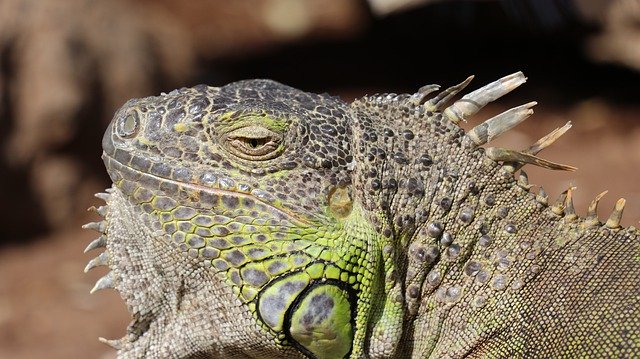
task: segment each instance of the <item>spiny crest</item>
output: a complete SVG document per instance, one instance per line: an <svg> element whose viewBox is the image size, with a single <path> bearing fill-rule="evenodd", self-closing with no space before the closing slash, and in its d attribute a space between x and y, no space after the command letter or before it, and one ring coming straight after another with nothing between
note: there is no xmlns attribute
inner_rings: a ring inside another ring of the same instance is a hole
<svg viewBox="0 0 640 359"><path fill-rule="evenodd" d="M494 101L510 92L527 81L522 72L517 72L486 85L466 95L444 110L446 116L455 123L462 121L466 121L465 118L476 113L489 103ZM462 83L466 85L473 77L472 75Z"/></svg>
<svg viewBox="0 0 640 359"><path fill-rule="evenodd" d="M484 86L466 95L449 106L445 107L450 100L464 89L472 80L473 76L468 77L465 81L449 88L427 101L428 95L439 89L438 85L428 85L423 87L415 94L411 96L411 102L416 105L422 105L427 111L441 111L447 119L456 124L475 114L488 104L507 94L525 82L526 78L522 72L516 72ZM550 145L570 128L572 124L568 123L566 125L551 132L524 150L517 150L493 147L487 148L486 155L494 161L503 162L507 168L514 172L526 164L530 164L550 169L574 171L575 167L556 163L537 157L536 154ZM525 120L534 113L532 108L537 102L531 102L526 104L510 109L487 120L471 129L466 134L472 148L481 146L495 139Z"/></svg>
<svg viewBox="0 0 640 359"><path fill-rule="evenodd" d="M445 90L429 99L429 95L440 89L440 85L425 85L410 97L410 102L417 106L421 106L428 111L441 111L444 116L455 125L475 114L488 104L500 98L526 82L526 78L522 72L516 72L484 86L464 96L450 106L445 107L450 100L464 89L472 80L474 76L469 77L464 81ZM507 171L514 173L525 165L530 164L548 169L574 171L576 167L553 162L535 156L541 151L552 144L572 127L570 120L563 126L555 129L528 147L522 150L517 150L494 147L487 147L484 154L494 161L501 162ZM509 109L481 123L466 133L470 149L484 145L508 131L531 116L536 102L529 103ZM551 206L551 211L558 215L562 215L568 221L573 221L579 218L575 210L573 202L573 191L577 188L571 187L560 195L557 203ZM604 225L611 229L621 228L620 223L625 204L625 199L621 198L617 202L611 215ZM596 196L589 207L583 226L588 227L600 225L597 215L597 204L607 191ZM527 174L521 170L517 180L518 185L528 191L532 187L529 183ZM548 196L541 186L535 200L544 205L548 206Z"/></svg>
<svg viewBox="0 0 640 359"><path fill-rule="evenodd" d="M432 95L439 90L441 86L434 84L425 85L412 95L388 93L375 95L367 98L379 105L395 102L409 104L419 113L440 112L444 118L457 127L460 122L477 113L488 104L500 98L526 82L526 78L522 72L515 72L463 96L448 107L448 102L465 88L473 80L472 75L459 84L450 87L438 94ZM527 164L554 170L576 171L577 167L553 162L539 157L536 155L555 142L573 126L570 121L564 125L555 129L526 148L518 150L495 147L487 147L484 154L493 161L501 162L505 170L512 173L521 170L516 183L527 191L531 189L527 174L520 169ZM486 120L465 133L468 148L473 149L486 144L513 128L531 116L536 102L529 103L512 108ZM550 210L557 215L564 216L567 221L573 221L578 219L573 203L573 191L577 188L571 187L561 194L556 204L550 206ZM581 226L586 227L600 225L596 212L598 203L606 191L597 196L589 207L587 216ZM606 228L615 229L620 228L620 220L625 203L624 199L620 199L610 217L605 224ZM540 187L535 199L544 206L549 206L549 199L544 189Z"/></svg>
<svg viewBox="0 0 640 359"><path fill-rule="evenodd" d="M599 202L609 191L603 191L594 198L588 207L586 216L580 225L584 230L592 227L603 226L609 229L614 230L622 229L620 223L626 202L625 198L620 198L616 203L612 212L607 220L604 224L598 219L597 211ZM550 206L551 212L558 216L563 217L566 222L574 222L580 218L577 214L573 202L573 193L577 188L572 186L560 194L556 203ZM541 186L535 200L546 206L548 205L548 198L543 188Z"/></svg>
<svg viewBox="0 0 640 359"><path fill-rule="evenodd" d="M106 220L88 223L82 226L83 229L88 229L96 231L100 233L100 236L92 241L86 248L84 252L86 253L94 249L101 248L106 248ZM115 279L112 271L110 271L96 282L95 286L91 289L90 293L93 293L99 290L109 288L115 288ZM108 266L110 259L109 251L106 250L90 261L87 265L84 270L85 273L94 268L100 266ZM106 218L108 211L108 206L104 205L97 208L94 205L87 210L95 212L102 217ZM109 201L110 193L98 193L94 196L106 202ZM111 192L109 189L107 192Z"/></svg>
<svg viewBox="0 0 640 359"><path fill-rule="evenodd" d="M577 188L572 186L561 194L555 204L550 207L551 211L558 216L563 216L566 222L571 222L579 218L575 210L573 202L573 193ZM588 208L586 216L581 225L584 229L596 226L601 226L602 224L599 220L597 213L598 203L609 191L603 191L594 198ZM620 198L616 203L610 216L604 224L605 227L614 230L621 229L620 223L626 202L625 198ZM540 202L547 205L546 194L542 200L541 194L535 198ZM543 195L544 191L541 186L540 193Z"/></svg>

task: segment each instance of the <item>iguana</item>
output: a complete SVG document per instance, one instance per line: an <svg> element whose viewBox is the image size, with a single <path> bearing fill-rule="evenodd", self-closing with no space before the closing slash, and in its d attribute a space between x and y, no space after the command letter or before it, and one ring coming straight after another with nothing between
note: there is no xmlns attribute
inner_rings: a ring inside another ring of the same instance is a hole
<svg viewBox="0 0 640 359"><path fill-rule="evenodd" d="M105 219L84 226L102 233L87 249L107 248L85 268L107 265L111 270L92 289L116 288L134 316L123 339L103 341L117 349L119 358L536 358L631 357L640 355L640 232L619 226L625 200L620 199L604 224L597 219L598 195L583 218L575 214L570 187L556 204L549 204L543 189L533 194L522 166L528 164L566 171L574 168L539 158L536 154L559 138L571 124L555 130L523 151L482 146L530 116L534 102L505 111L466 132L457 124L526 81L518 71L449 103L473 78L438 93L439 85L422 86L415 94L384 94L364 97L349 104L333 96L308 93L268 80L246 80L219 87L199 86L179 89L160 96L130 100L116 113L103 138L103 159L114 186L96 195L108 204L95 209Z"/></svg>

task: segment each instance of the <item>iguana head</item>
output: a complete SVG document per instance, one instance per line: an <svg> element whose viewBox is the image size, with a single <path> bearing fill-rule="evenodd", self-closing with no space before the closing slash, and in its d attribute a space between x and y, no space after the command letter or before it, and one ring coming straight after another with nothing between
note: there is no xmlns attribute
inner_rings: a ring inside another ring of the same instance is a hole
<svg viewBox="0 0 640 359"><path fill-rule="evenodd" d="M94 246L106 245L106 252L87 267L107 263L112 270L96 287L115 287L126 302L134 318L124 339L110 342L119 348L121 355L187 356L197 354L227 357L267 353L296 356L303 354L320 358L337 358L349 355L355 337L363 338L365 327L355 320L369 311L369 295L378 258L374 229L361 219L363 210L352 202L351 118L346 103L326 95L309 94L268 80L253 80L234 83L220 88L202 86L178 90L160 96L128 101L116 114L103 137L103 158L114 185L107 197L103 235Z"/></svg>

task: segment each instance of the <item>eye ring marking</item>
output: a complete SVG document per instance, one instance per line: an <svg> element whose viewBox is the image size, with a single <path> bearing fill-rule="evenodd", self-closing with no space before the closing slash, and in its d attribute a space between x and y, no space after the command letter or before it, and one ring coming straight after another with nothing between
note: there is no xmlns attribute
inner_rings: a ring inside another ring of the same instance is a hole
<svg viewBox="0 0 640 359"><path fill-rule="evenodd" d="M118 122L117 129L117 133L120 137L125 138L131 138L135 136L139 131L140 123L138 114L134 111L120 118Z"/></svg>
<svg viewBox="0 0 640 359"><path fill-rule="evenodd" d="M267 160L277 157L283 150L282 142L283 138L282 134L277 133L261 126L247 126L232 131L223 136L222 141L229 152L241 158L249 160Z"/></svg>

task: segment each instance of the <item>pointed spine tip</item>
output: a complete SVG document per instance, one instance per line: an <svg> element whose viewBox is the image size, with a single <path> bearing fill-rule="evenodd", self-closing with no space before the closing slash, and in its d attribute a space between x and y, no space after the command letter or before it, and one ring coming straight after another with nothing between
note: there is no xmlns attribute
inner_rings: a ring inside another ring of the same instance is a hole
<svg viewBox="0 0 640 359"><path fill-rule="evenodd" d="M92 294L99 290L110 288L115 288L114 283L113 272L109 272L98 280L93 288L91 289L90 294Z"/></svg>
<svg viewBox="0 0 640 359"><path fill-rule="evenodd" d="M608 190L605 190L594 198L590 204L588 208L586 217L585 226L589 227L600 224L600 222L597 213L598 206L599 202L608 192Z"/></svg>
<svg viewBox="0 0 640 359"><path fill-rule="evenodd" d="M495 147L489 147L485 149L486 156L490 159L497 162L501 161L507 163L516 163L518 168L522 167L525 164L531 164L540 167L555 170L560 170L573 171L577 169L576 167L552 162L527 153L517 151L508 149Z"/></svg>
<svg viewBox="0 0 640 359"><path fill-rule="evenodd" d="M510 92L525 82L526 80L522 72L517 72L492 82L480 88L469 93L444 110L444 115L451 121L455 123L462 121L466 121L466 118L477 113L489 103L494 101Z"/></svg>
<svg viewBox="0 0 640 359"><path fill-rule="evenodd" d="M536 200L540 203L544 205L548 205L548 197L543 187L542 186L539 188L539 192L537 196L536 195Z"/></svg>
<svg viewBox="0 0 640 359"><path fill-rule="evenodd" d="M508 75L501 79L505 86L510 87L510 91L517 87L526 82L528 78L526 77L522 71L518 71L509 75Z"/></svg>
<svg viewBox="0 0 640 359"><path fill-rule="evenodd" d="M84 269L84 273L87 273L92 269L99 266L108 266L109 259L109 255L107 251L105 251L93 259L89 261L89 262Z"/></svg>
<svg viewBox="0 0 640 359"><path fill-rule="evenodd" d="M536 166L553 170L574 171L578 168L572 166L564 165L560 163L551 162L539 157L526 153L498 147L487 147L485 150L485 155L490 159L497 162L514 163L511 173L512 172L528 163Z"/></svg>
<svg viewBox="0 0 640 359"><path fill-rule="evenodd" d="M440 89L440 85L433 84L429 84L429 85L422 86L412 97L411 99L416 106L422 105L428 100L428 96L434 92L439 90Z"/></svg>
<svg viewBox="0 0 640 359"><path fill-rule="evenodd" d="M525 171L521 170L519 176L518 175L518 180L517 182L520 187L524 189L529 190L531 189L532 185L529 184L529 179L527 174Z"/></svg>
<svg viewBox="0 0 640 359"><path fill-rule="evenodd" d="M450 87L443 91L435 97L426 102L424 106L429 110L437 111L442 109L442 108L449 100L460 92L473 80L474 76L472 74L464 81L456 85Z"/></svg>
<svg viewBox="0 0 640 359"><path fill-rule="evenodd" d="M90 222L82 226L83 229L87 229L96 231L100 233L104 234L106 230L106 222L104 221L99 221L97 222Z"/></svg>
<svg viewBox="0 0 640 359"><path fill-rule="evenodd" d="M86 253L94 249L98 248L102 248L106 247L106 237L105 235L101 235L101 236L95 239L85 248L84 253Z"/></svg>
<svg viewBox="0 0 640 359"><path fill-rule="evenodd" d="M578 218L577 214L576 214L574 205L573 200L573 191L577 188L575 187L569 187L566 192L566 195L564 204L564 208L565 220L570 221L572 221Z"/></svg>
<svg viewBox="0 0 640 359"><path fill-rule="evenodd" d="M99 337L98 340L103 343L108 345L114 349L119 350L121 349L122 345L122 340L120 339L107 339L103 337Z"/></svg>
<svg viewBox="0 0 640 359"><path fill-rule="evenodd" d="M615 203L614 209L609 218L606 222L605 226L611 229L616 229L621 227L620 224L626 202L625 198L621 198Z"/></svg>
<svg viewBox="0 0 640 359"><path fill-rule="evenodd" d="M569 130L572 126L571 121L569 121L563 126L554 130L545 136L541 138L528 148L523 151L523 152L528 154L535 155L552 144Z"/></svg>
<svg viewBox="0 0 640 359"><path fill-rule="evenodd" d="M505 111L485 121L467 132L467 136L476 146L480 146L493 140L511 129L525 120L533 114L533 110L532 107L538 104L534 101Z"/></svg>
<svg viewBox="0 0 640 359"><path fill-rule="evenodd" d="M87 209L87 211L96 213L102 217L105 218L108 211L108 206L104 205L105 206L100 206L98 207L92 206Z"/></svg>
<svg viewBox="0 0 640 359"><path fill-rule="evenodd" d="M111 195L109 193L99 192L101 193L96 193L94 196L97 198L102 200L106 202L108 201Z"/></svg>

